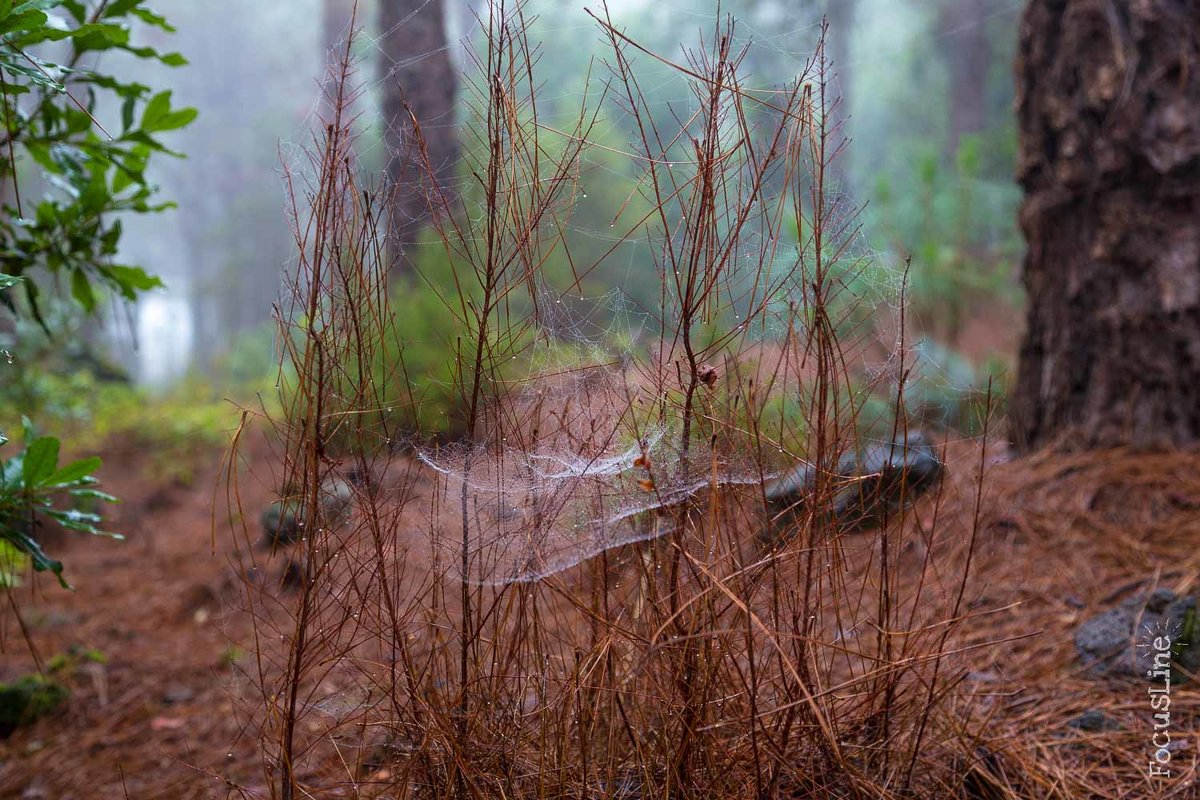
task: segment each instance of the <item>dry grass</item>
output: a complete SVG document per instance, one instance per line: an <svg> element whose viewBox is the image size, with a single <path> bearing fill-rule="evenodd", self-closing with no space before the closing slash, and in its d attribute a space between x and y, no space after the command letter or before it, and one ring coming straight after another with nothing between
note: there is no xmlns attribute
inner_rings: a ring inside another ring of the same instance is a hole
<svg viewBox="0 0 1200 800"><path fill-rule="evenodd" d="M1196 453L1154 454L1118 451L1083 454L1042 454L1001 466L990 472L981 535L985 541L971 583L977 607L998 610L962 634L964 642L1008 641L1004 646L981 649L963 689L992 716L988 747L1011 774L1021 775L1016 796L1057 798L1194 797L1197 778L1195 741L1200 728L1193 710L1200 696L1193 680L1172 690L1172 739L1176 744L1169 781L1147 777L1153 731L1147 684L1131 679L1101 679L1088 674L1079 664L1072 641L1075 628L1085 619L1133 595L1163 586L1181 595L1196 593L1200 520L1200 481L1195 471ZM1119 728L1087 733L1069 724L1087 710L1104 711Z"/></svg>
<svg viewBox="0 0 1200 800"><path fill-rule="evenodd" d="M695 91L689 115L665 131L640 91L634 57L655 59L601 17L596 21L611 47L607 93L641 133L628 155L643 168L637 191L653 210L637 220L614 216L616 233L651 238L662 286L656 340L610 369L592 365L513 378L512 365L549 341L542 305L577 288L595 265L575 264L569 285L553 287L542 272L578 197L577 172L600 106L584 106L572 131L549 130L538 120L536 61L518 8L497 7L482 22L490 36L475 62L468 190L428 197L457 291L446 295L462 438L440 447L423 444L421 461L396 455L388 410L410 401L403 362L374 369L393 324L386 283L390 258L379 231L385 203L357 185L347 121L349 64L343 62L329 127L312 160L312 184L295 186L298 260L293 309L280 310L287 412L271 422L284 445L277 484L298 487L306 533L298 548L299 588L293 595L247 585L246 604L255 621L261 750L272 797L992 797L1095 796L1135 774L1134 726L1121 757L1080 776L1078 766L1105 737L1074 744L1044 735L1090 683L1066 670L1069 644L1031 636L1069 565L1011 558L1022 537L1065 537L1082 530L1035 464L1038 487L1057 507L1017 485L985 480L986 444L952 446L955 485L865 535L839 535L815 514L779 552L759 549L755 534L767 522L760 477L801 456L818 466L817 505L835 491L833 465L854 443L863 407L859 363L874 345L872 329L848 292L854 217L826 196L826 174L838 148L824 94L822 50L796 85L769 93L744 88L725 22L678 69ZM546 554L572 530L591 541L609 524L657 533L650 547L623 533L576 565L558 570ZM351 471L361 479L351 520L339 525L321 515L324 480ZM1016 491L1021 515L1000 521L982 487ZM899 388L907 378L903 323L886 376ZM551 480L534 468L550 455L580 474ZM1142 545L1125 565L1131 574L1159 561ZM430 173L419 132L406 158ZM1179 532L1173 527L1153 544L1160 557ZM799 247L786 244L785 227L800 231ZM797 410L784 415L773 402L784 396ZM257 558L243 529L243 559ZM598 479L592 465L619 465Z"/></svg>
<svg viewBox="0 0 1200 800"><path fill-rule="evenodd" d="M578 169L602 103L582 109L572 131L550 130L537 117L537 81L518 6L484 19L490 37L475 61L470 186L428 198L457 290L445 295L462 436L442 445L396 428L392 410L413 402L404 363L380 364L395 324L387 286L386 200L358 184L348 117L354 101L348 55L332 83L331 118L307 165L292 166L298 261L291 306L279 308L284 415L264 421L277 451L240 436L227 463L228 515L217 519L241 582L219 568L198 584L201 603L172 595L198 542L171 539L157 558L91 556L71 562L115 599L112 606L29 591L37 619L69 611L77 634L117 654L95 696L80 685L68 713L19 734L0 751L0 791L62 796L211 796L214 785L230 797L489 797L1108 798L1196 796L1196 688L1177 689L1171 781L1147 779L1151 729L1145 687L1094 678L1078 669L1070 636L1082 618L1153 585L1195 591L1200 495L1195 453L1045 455L1010 464L991 440L942 442L949 477L939 490L865 534L839 534L814 515L781 550L763 551L756 536L767 520L760 478L801 457L818 465L817 501L835 492L832 465L854 444L863 411L861 364L882 359L895 397L907 376L903 315L893 320L895 346L880 346L870 314L848 294L854 221L824 190L837 139L824 98L821 54L794 86L769 93L744 88L724 22L679 69L696 92L689 113L664 131L639 89L635 59L655 59L599 18L612 50L607 96L642 132L627 156L643 168L637 192L653 211L633 220L614 208L614 238L649 237L662 287L654 340L611 361L532 370L553 347L546 304L575 292L596 264L574 264L565 286L542 274L579 197ZM169 613L194 626L197 612L236 592L227 628L249 655L217 667L233 708L217 705L218 683L166 716L153 711L176 674L209 674L216 637L160 628ZM251 522L266 489L288 487L303 508L304 534L292 553L260 550ZM196 532L197 498L191 494L178 513L146 506L127 522ZM355 477L354 511L345 521L323 511L327 476ZM171 654L123 653L114 608L148 642L169 639ZM1084 710L1103 709L1120 727L1084 733L1070 722ZM531 479L547 454L584 476ZM589 556L559 570L551 560L577 537ZM70 644L60 632L34 631L48 653ZM163 578L121 595L151 563ZM419 134L405 158L431 172ZM227 734L238 738L224 769L215 743ZM279 586L282 562L294 558L293 589ZM186 733L193 728L209 747L193 759ZM247 780L250 753L261 759L260 780ZM801 235L794 252L783 231L793 224ZM157 755L167 739L182 762ZM624 452L609 473L591 467Z"/></svg>

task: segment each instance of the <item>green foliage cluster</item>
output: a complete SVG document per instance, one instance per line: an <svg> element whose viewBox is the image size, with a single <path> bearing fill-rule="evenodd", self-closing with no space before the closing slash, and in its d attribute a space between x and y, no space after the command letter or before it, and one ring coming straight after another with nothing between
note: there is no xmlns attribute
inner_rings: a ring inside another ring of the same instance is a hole
<svg viewBox="0 0 1200 800"><path fill-rule="evenodd" d="M151 213L171 206L154 200L155 188L146 178L145 169L154 152L170 153L158 136L187 125L196 117L195 109L173 107L170 92L153 93L150 87L131 81L122 81L84 66L93 55L116 51L178 67L187 62L179 55L132 44L131 21L169 31L173 30L165 19L143 7L142 0L127 0L90 4L73 0L0 0L0 98L4 119L3 147L5 158L0 164L0 178L11 181L15 191L0 220L0 272L18 278L38 268L68 279L73 298L89 313L98 305L95 284L106 286L128 301L162 283L139 267L114 263L122 231L117 212ZM38 167L47 190L35 203L20 197L19 186L34 176L20 173ZM112 133L96 119L102 103L120 105L119 127ZM39 281L21 282L32 314L40 320ZM36 54L56 44L70 46L67 58L58 64ZM11 310L13 299L0 295Z"/></svg>
<svg viewBox="0 0 1200 800"><path fill-rule="evenodd" d="M92 411L85 441L92 447L117 439L127 446L141 449L149 455L148 466L159 480L184 486L192 484L195 466L206 456L229 444L231 420L236 421L236 413L229 401L215 394L208 379L193 374L165 395L154 396L143 389L111 384L102 386Z"/></svg>
<svg viewBox="0 0 1200 800"><path fill-rule="evenodd" d="M129 377L123 369L98 352L89 335L89 316L74 301L47 294L41 302L40 322L33 319L26 301L16 300L17 316L9 321L8 330L0 325L0 350L15 355L3 366L5 380L0 386L0 427L17 424L21 414L41 420L45 424L83 420L98 388L107 383L129 383Z"/></svg>
<svg viewBox="0 0 1200 800"><path fill-rule="evenodd" d="M376 378L396 387L397 402L389 416L402 429L422 431L435 434L455 430L460 402L454 379L457 371L459 341L455 334L457 324L451 320L451 312L446 305L454 299L432 288L401 281L392 291L393 323L372 367ZM426 275L447 276L449 263L434 265L428 256L422 260Z"/></svg>
<svg viewBox="0 0 1200 800"><path fill-rule="evenodd" d="M53 520L66 529L121 538L118 534L106 533L97 527L102 521L100 515L80 509L80 500L115 502L116 498L95 488L98 482L94 475L101 465L99 457L89 457L59 466L60 442L54 437L38 435L27 418L24 422L24 445L22 450L0 461L0 540L29 558L35 570L53 572L64 588L70 588L63 576L63 563L48 556L32 533L45 520ZM8 442L0 435L0 447Z"/></svg>
<svg viewBox="0 0 1200 800"><path fill-rule="evenodd" d="M55 711L65 702L69 695L67 688L55 680L40 674L26 674L14 681L0 684L0 739L9 737L17 728L31 723Z"/></svg>
<svg viewBox="0 0 1200 800"><path fill-rule="evenodd" d="M102 54L122 52L138 59L179 67L187 62L180 55L133 44L132 31L136 25L172 32L169 23L138 0L107 0L92 3L79 0L0 0L0 110L3 126L0 142L0 180L8 190L0 220L0 302L14 319L29 315L49 337L52 330L44 312L44 285L70 285L70 298L86 315L94 312L104 291L127 300L162 284L140 267L115 263L122 231L118 213L155 213L171 206L154 199L156 189L146 178L145 170L154 153L171 153L158 136L189 124L197 116L194 109L173 107L170 92L155 92L143 83L121 80L90 67ZM94 488L100 460L94 456L59 466L60 440L37 434L23 413L40 398L53 396L66 386L36 386L26 379L9 391L23 414L24 448L0 462L0 535L3 581L12 583L14 566L25 557L37 571L52 571L65 588L62 564L45 553L34 534L38 525L49 519L68 529L99 534L100 516L87 509L96 502L116 499ZM107 108L119 109L119 120L111 132L97 117ZM36 200L20 193L33 182L42 190Z"/></svg>
<svg viewBox="0 0 1200 800"><path fill-rule="evenodd" d="M72 646L66 652L57 654L46 661L44 672L25 674L10 682L0 683L0 739L8 737L18 728L30 724L58 710L68 700L70 692L65 682L78 670L88 664L103 664L108 660L100 650Z"/></svg>
<svg viewBox="0 0 1200 800"><path fill-rule="evenodd" d="M0 430L17 425L24 414L70 438L73 451L93 450L115 439L153 452L152 463L158 475L186 483L197 457L226 444L231 415L230 402L249 403L275 382L278 364L272 324L237 334L229 350L214 359L206 375L193 373L163 392L135 385L120 365L112 363L88 341L89 318L76 304L49 296L42 309L49 332L26 315L15 318L11 334L0 330L0 351L20 350L21 358L4 365L6 381L0 384Z"/></svg>
<svg viewBox="0 0 1200 800"><path fill-rule="evenodd" d="M917 319L942 320L942 335L952 339L972 304L985 299L1015 304L1020 301L1014 274L1021 247L1015 226L997 230L994 219L1013 220L1019 195L1016 185L989 180L983 172L983 152L992 137L981 135L964 135L953 168L943 165L941 154L927 146L911 145L916 183L912 190L898 191L885 173L877 176L875 186L876 207L871 221L893 251L911 256L909 296Z"/></svg>
<svg viewBox="0 0 1200 800"><path fill-rule="evenodd" d="M476 341L474 309L479 302L478 284L472 284L464 265L456 263L435 235L418 245L413 257L415 272L399 279L390 288L390 316L367 367L376 390L386 399L386 406L380 410L381 436L418 435L423 437L462 434L465 405L462 372L473 361L474 353L465 351ZM487 359L489 381L524 374L529 358L529 331L519 323L529 310L514 303L505 313L514 323L494 325ZM345 395L358 378L347 363L340 378L347 383L337 391ZM282 391L285 407L293 387L288 385Z"/></svg>

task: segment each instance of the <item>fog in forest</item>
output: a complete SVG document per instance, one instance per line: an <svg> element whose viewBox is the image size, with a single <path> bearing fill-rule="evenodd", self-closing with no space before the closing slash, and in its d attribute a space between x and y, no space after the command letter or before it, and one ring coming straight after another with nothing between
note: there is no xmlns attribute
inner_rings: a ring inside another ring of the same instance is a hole
<svg viewBox="0 0 1200 800"><path fill-rule="evenodd" d="M882 271L896 272L910 256L913 314L976 290L1013 295L1020 242L1013 221L1016 202L1011 62L1020 2L978 2L947 11L937 4L867 0L835 3L748 1L723 4L720 12L736 19L736 35L746 48L741 70L747 86L778 89L797 77L814 57L824 18L828 21L829 93L845 142L832 183L844 213L856 213L862 230L856 245ZM131 315L121 308L108 315L107 328L117 356L143 384L163 388L190 372L218 376L217 365L259 371L274 360L271 314L294 251L281 168L318 142L329 43L349 30L328 31L318 2L248 4L216 0L162 4L178 33L157 35L191 62L181 69L139 66L138 78L174 91L176 102L203 109L198 121L169 138L183 159L157 159L151 177L180 208L128 219L120 258L159 275L167 286L140 299ZM610 75L604 60L610 56L586 4L537 1L526 4L531 38L541 49L535 72L544 87L542 114L568 119L585 99L594 104ZM689 2L627 0L609 5L614 22L650 50L678 60L712 36L717 17ZM382 139L378 98L392 62L379 46L375 9L369 1L359 7L355 57L359 87L357 152L367 181L380 184L388 156ZM590 253L610 237L607 223L620 199L622 175L596 151L588 151L580 174L584 193L572 221L572 244ZM618 286L652 287L656 282L648 254L629 242L587 291L598 298ZM473 80L467 52L481 40L480 9L460 0L446 0L447 28L455 63ZM657 84L652 60L642 57L647 90L666 113L684 115L694 103L678 76L662 70ZM596 133L604 146L619 149L632 137L619 104L607 98ZM936 333L952 345L958 333L953 316Z"/></svg>

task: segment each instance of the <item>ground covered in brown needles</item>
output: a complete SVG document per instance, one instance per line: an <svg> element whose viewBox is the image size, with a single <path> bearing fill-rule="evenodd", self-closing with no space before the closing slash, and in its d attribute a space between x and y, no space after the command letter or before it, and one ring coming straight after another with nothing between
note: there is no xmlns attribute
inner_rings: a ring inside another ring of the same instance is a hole
<svg viewBox="0 0 1200 800"><path fill-rule="evenodd" d="M959 644L967 669L954 687L965 718L987 721L978 742L963 796L975 798L1195 798L1199 690L1174 687L1172 697L1170 778L1149 778L1153 730L1147 680L1096 677L1083 670L1075 654L1073 635L1081 621L1138 593L1162 586L1180 595L1200 592L1200 461L1195 454L1152 455L1129 453L1041 456L1008 463L999 447L982 457L976 444L962 443L951 448L951 479L938 511L938 528L960 538L958 554L939 568L956 570L965 562L975 513L975 473L981 463L988 464ZM230 643L253 641L252 625L240 610L241 573L231 565L229 534L213 528L213 499L222 470L216 452L187 487L162 483L151 457L132 448L112 447L106 455L104 486L126 500L112 514L112 527L129 535L126 543L74 538L50 544L64 556L76 592L65 592L43 579L15 593L36 654L72 689L66 709L0 741L0 796L19 798L187 798L269 796L243 692L255 657ZM36 666L15 617L5 610L0 680L11 680ZM254 517L270 497L266 481L242 481L242 504ZM270 449L260 442L247 450L249 459L270 460Z"/></svg>
<svg viewBox="0 0 1200 800"><path fill-rule="evenodd" d="M64 561L75 592L64 591L44 576L15 593L36 651L44 666L65 653L68 663L55 674L72 692L64 712L20 730L0 745L0 798L190 798L227 797L226 777L251 785L261 781L256 742L245 735L236 700L251 655L230 642L245 642L250 634L249 622L236 612L239 574L229 561L229 533L213 534L213 501L221 473L221 452L212 452L186 486L164 481L153 454L131 447L114 446L104 453L103 487L124 501L108 511L109 528L127 535L123 543L68 534L48 544ZM9 680L36 667L9 608L3 617L3 653L0 680ZM260 508L267 502L268 488L246 480L243 490L248 507Z"/></svg>
<svg viewBox="0 0 1200 800"><path fill-rule="evenodd" d="M1115 452L1039 456L999 465L988 472L982 508L979 555L972 569L973 606L979 616L968 623L969 638L982 646L961 686L994 713L980 761L992 767L982 784L1001 783L1006 775L1023 797L1100 798L1197 797L1197 734L1200 730L1198 675L1171 688L1169 777L1149 775L1155 731L1149 688L1158 684L1142 676L1096 677L1083 667L1076 655L1074 635L1081 622L1122 602L1163 588L1182 596L1200 593L1200 460L1196 453L1146 454Z"/></svg>

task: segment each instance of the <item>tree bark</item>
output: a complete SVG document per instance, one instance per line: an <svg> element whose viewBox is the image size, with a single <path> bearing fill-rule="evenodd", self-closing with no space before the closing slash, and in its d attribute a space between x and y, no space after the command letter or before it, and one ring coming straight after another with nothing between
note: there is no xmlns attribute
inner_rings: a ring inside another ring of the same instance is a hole
<svg viewBox="0 0 1200 800"><path fill-rule="evenodd" d="M1155 449L1197 443L1200 432L1200 0L1031 0L1022 19L1017 64L1017 105L1020 139L1018 178L1026 193L1019 219L1029 247L1023 264L1029 315L1011 411L1011 436L1020 451L1055 445L1078 449L1126 445Z"/></svg>
<svg viewBox="0 0 1200 800"><path fill-rule="evenodd" d="M447 43L443 0L380 0L380 23L383 66L382 100L385 135L390 157L388 171L392 200L389 216L393 277L410 269L409 258L419 230L443 204L441 199L451 191L460 146L453 118L458 79Z"/></svg>

